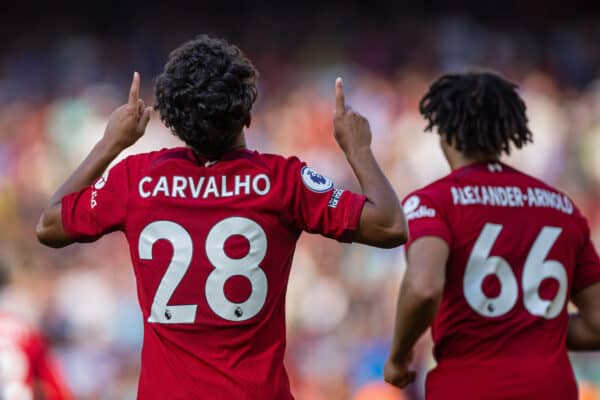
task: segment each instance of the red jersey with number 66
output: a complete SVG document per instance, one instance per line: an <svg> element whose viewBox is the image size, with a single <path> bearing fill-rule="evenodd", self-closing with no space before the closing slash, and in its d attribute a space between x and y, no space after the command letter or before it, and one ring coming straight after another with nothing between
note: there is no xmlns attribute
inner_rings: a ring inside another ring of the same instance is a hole
<svg viewBox="0 0 600 400"><path fill-rule="evenodd" d="M480 163L464 167L408 196L402 203L409 224L410 238L407 246L422 237L435 236L447 242L450 251L446 267L446 281L440 306L432 327L432 333L435 344L434 352L438 365L428 375L426 385L427 399L474 399L577 400L576 382L567 356L566 337L568 318L566 306L572 294L600 281L600 262L591 241L587 222L567 196L538 180L501 163Z"/></svg>
<svg viewBox="0 0 600 400"><path fill-rule="evenodd" d="M129 157L119 163L91 187L66 196L62 203L62 218L66 231L78 241L91 241L108 232L122 230L126 235L137 280L138 295L145 322L138 399L186 399L243 400L292 399L283 362L285 343L285 293L296 242L302 231L317 233L342 241L352 241L365 200L364 196L334 188L333 182L296 159L242 150L230 152L215 163L196 158L189 148L177 148Z"/></svg>

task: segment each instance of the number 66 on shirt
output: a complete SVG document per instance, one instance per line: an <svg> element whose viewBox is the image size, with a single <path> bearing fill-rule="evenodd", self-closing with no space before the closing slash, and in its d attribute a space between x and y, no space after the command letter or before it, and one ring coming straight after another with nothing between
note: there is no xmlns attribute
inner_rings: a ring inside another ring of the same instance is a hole
<svg viewBox="0 0 600 400"><path fill-rule="evenodd" d="M572 296L600 281L600 262L590 238L590 231L585 219L567 196L542 182L504 164L473 163L457 169L447 176L414 192L405 199L404 208L410 229L409 258L412 244L429 235L441 239L448 245L449 255L445 265L443 294L432 325L432 334L437 367L427 377L427 396L432 399L526 398L571 399L576 391L576 385L566 352L567 321L568 317L566 303Z"/></svg>
<svg viewBox="0 0 600 400"><path fill-rule="evenodd" d="M513 308L518 298L518 283L512 268L505 259L499 256L489 256L491 249L502 230L502 225L487 223L483 228L474 246L469 258L464 275L463 286L465 297L472 309L483 316L490 317L497 317L507 313ZM551 319L557 317L564 305L567 293L567 276L565 268L560 262L552 260L544 260L561 233L563 229L555 227L544 227L536 239L528 255L524 265L522 276L522 288L524 295L523 299L526 309L533 315ZM558 291L552 300L542 300L538 292L543 279L552 278L558 281L559 285ZM483 280L492 274L500 281L500 294L493 298L486 296L482 289Z"/></svg>

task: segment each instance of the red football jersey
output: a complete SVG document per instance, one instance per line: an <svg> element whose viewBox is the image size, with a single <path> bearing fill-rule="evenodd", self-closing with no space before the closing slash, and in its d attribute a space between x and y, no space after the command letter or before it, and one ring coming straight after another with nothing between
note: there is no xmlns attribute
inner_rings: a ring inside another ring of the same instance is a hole
<svg viewBox="0 0 600 400"><path fill-rule="evenodd" d="M407 196L403 203L409 226L410 238L407 246L423 236L436 236L447 242L450 250L446 270L446 281L440 306L432 327L432 335L435 343L434 354L439 365L427 376L426 391L427 399L536 399L577 400L576 382L567 356L566 337L568 318L566 305L572 294L600 281L600 262L591 241L587 222L567 196L538 180L501 163L479 163L455 170L449 175Z"/></svg>
<svg viewBox="0 0 600 400"><path fill-rule="evenodd" d="M138 399L292 399L283 362L285 343L285 293L296 242L302 231L317 233L342 241L351 241L366 197L334 188L331 180L317 173L296 158L287 158L243 150L231 152L215 163L199 159L186 147L131 156L119 163L91 187L66 196L62 203L63 223L67 232L78 241L91 241L108 232L120 230L126 234L137 283L138 296L145 322L145 328Z"/></svg>
<svg viewBox="0 0 600 400"><path fill-rule="evenodd" d="M14 399L25 400L34 398L35 393L40 389L43 393L43 398L47 400L66 400L71 398L56 365L53 360L46 345L38 332L12 315L0 313L0 399L10 400Z"/></svg>

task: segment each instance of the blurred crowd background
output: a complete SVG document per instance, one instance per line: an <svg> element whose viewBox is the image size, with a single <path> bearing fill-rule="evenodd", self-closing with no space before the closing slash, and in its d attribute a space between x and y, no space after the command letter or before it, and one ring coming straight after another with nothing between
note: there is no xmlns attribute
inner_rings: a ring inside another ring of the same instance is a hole
<svg viewBox="0 0 600 400"><path fill-rule="evenodd" d="M42 248L33 237L38 216L52 192L100 138L110 111L125 101L132 70L141 71L145 103L153 104L153 81L171 49L199 33L214 33L240 45L261 72L260 93L247 138L251 149L299 156L341 187L358 190L358 186L332 136L333 90L335 76L344 76L348 104L370 118L376 154L401 197L448 172L435 135L423 133L424 122L418 113L418 100L438 74L478 66L494 68L518 83L526 103L535 143L505 160L568 192L590 220L595 243L600 243L600 12L572 3L530 1L502 3L491 11L488 2L461 1L458 10L446 2L430 0L408 6L398 2L391 8L373 4L289 5L284 2L223 2L219 4L146 1L75 5L16 4L0 18L0 218L0 259L12 269L12 284L0 294L0 306L40 327L50 342L73 393L79 400L135 399L142 334L142 322L126 245L121 234L113 234L92 245L76 245L59 251ZM422 380L432 364L429 339L419 342L415 359L421 381L400 393L382 384L382 368L387 355L398 288L405 264L403 249L378 250L359 245L344 245L305 234L298 245L288 293L288 367L297 400L354 400L423 399ZM578 354L572 356L583 399L600 399L600 355ZM129 153L179 145L155 115L145 136Z"/></svg>

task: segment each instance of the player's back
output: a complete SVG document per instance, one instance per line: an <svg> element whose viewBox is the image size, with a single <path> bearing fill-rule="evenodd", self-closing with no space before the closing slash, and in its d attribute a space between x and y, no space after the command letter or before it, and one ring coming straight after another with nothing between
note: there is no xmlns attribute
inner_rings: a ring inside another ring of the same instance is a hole
<svg viewBox="0 0 600 400"><path fill-rule="evenodd" d="M145 322L141 375L138 395L140 399L292 399L283 363L285 340L285 294L296 241L303 230L345 241L350 240L356 228L365 197L333 188L333 182L310 169L297 159L240 150L227 153L216 163L198 159L189 148L178 148L128 157L91 187L63 199L63 222L70 235L80 241L92 240L107 232L121 230L126 233L137 282L138 295Z"/></svg>
<svg viewBox="0 0 600 400"><path fill-rule="evenodd" d="M408 197L404 204L412 230L413 224L419 236L434 235L446 240L450 249L446 272L446 281L441 303L432 328L438 367L429 374L427 385L428 398L478 398L576 399L576 387L566 350L566 334L568 318L566 304L572 293L585 287L597 277L588 275L585 268L589 233L586 223L567 196L538 180L500 163L481 163L462 168ZM457 397L448 397L449 392Z"/></svg>
<svg viewBox="0 0 600 400"><path fill-rule="evenodd" d="M142 307L146 321L140 390L141 399L156 394L156 382L162 381L169 390L171 398L184 398L184 394L173 390L178 385L196 397L206 388L222 387L222 393L213 393L207 398L254 398L258 395L267 398L289 398L289 386L282 365L285 344L284 296L294 245L299 233L282 224L277 200L272 194L271 184L282 184L283 180L274 177L271 165L249 153L240 153L235 162L207 163L201 167L187 159L190 150L163 153L149 162L143 157L131 160L143 165L132 166L139 191L133 195L136 207L130 211L125 229L132 252ZM161 368L151 368L152 364L159 364Z"/></svg>

